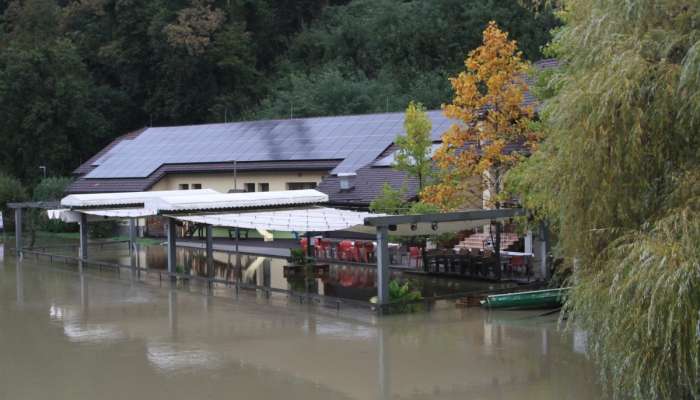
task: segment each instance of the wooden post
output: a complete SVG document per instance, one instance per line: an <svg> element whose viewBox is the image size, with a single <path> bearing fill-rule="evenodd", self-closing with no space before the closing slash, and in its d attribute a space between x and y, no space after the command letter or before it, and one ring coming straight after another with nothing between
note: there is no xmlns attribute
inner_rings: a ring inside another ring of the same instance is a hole
<svg viewBox="0 0 700 400"><path fill-rule="evenodd" d="M379 226L377 229L377 247L376 251L377 267L377 281L378 303L380 307L389 303L390 302L389 293L389 259L388 236L388 228L385 226Z"/></svg>
<svg viewBox="0 0 700 400"><path fill-rule="evenodd" d="M213 229L212 225L206 225L206 250L207 274L210 279L214 276L213 265L214 267L213 258Z"/></svg>
<svg viewBox="0 0 700 400"><path fill-rule="evenodd" d="M172 274L176 273L176 231L175 220L172 218L166 218L167 247L167 262L168 272Z"/></svg>
<svg viewBox="0 0 700 400"><path fill-rule="evenodd" d="M22 208L15 208L15 236L17 256L21 256L22 252Z"/></svg>
<svg viewBox="0 0 700 400"><path fill-rule="evenodd" d="M79 221L80 229L80 233L79 235L80 239L79 256L80 260L86 261L88 256L88 227L87 214L80 213L80 223Z"/></svg>

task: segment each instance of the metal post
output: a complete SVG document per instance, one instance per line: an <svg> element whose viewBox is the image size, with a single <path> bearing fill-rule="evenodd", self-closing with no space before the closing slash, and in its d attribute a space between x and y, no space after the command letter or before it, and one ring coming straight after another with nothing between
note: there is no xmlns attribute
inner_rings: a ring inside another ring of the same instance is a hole
<svg viewBox="0 0 700 400"><path fill-rule="evenodd" d="M239 251L239 247L240 231L239 227L236 227L235 230L235 252L238 253Z"/></svg>
<svg viewBox="0 0 700 400"><path fill-rule="evenodd" d="M18 257L22 254L22 208L15 208L15 233L16 249Z"/></svg>
<svg viewBox="0 0 700 400"><path fill-rule="evenodd" d="M313 257L313 250L311 240L312 242L312 233L310 232L306 232L307 248L307 257L309 258Z"/></svg>
<svg viewBox="0 0 700 400"><path fill-rule="evenodd" d="M87 214L80 213L80 223L79 221L80 229L80 239L79 256L80 260L86 261L88 257L88 227Z"/></svg>
<svg viewBox="0 0 700 400"><path fill-rule="evenodd" d="M496 230L496 235L494 249L496 260L496 268L495 270L497 279L500 280L502 276L501 255L501 223L497 221L495 224Z"/></svg>
<svg viewBox="0 0 700 400"><path fill-rule="evenodd" d="M167 248L167 262L168 272L173 275L176 271L176 231L175 220L172 218L166 218Z"/></svg>
<svg viewBox="0 0 700 400"><path fill-rule="evenodd" d="M376 252L377 264L377 280L378 302L380 307L389 303L389 260L388 237L388 228L385 226L379 226L377 229L377 248Z"/></svg>
<svg viewBox="0 0 700 400"><path fill-rule="evenodd" d="M135 221L133 218L129 218L129 252L130 256L134 254L135 252L135 248L136 242L135 244L136 236L136 228Z"/></svg>
<svg viewBox="0 0 700 400"><path fill-rule="evenodd" d="M213 227L210 225L206 225L206 250L207 272L208 278L212 278L214 276L213 265L214 267L213 258Z"/></svg>

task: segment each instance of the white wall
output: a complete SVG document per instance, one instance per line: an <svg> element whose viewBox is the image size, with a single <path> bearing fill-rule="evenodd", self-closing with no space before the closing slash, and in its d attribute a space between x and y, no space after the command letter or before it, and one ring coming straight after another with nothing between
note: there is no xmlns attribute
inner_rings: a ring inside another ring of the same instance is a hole
<svg viewBox="0 0 700 400"><path fill-rule="evenodd" d="M327 173L327 171L306 171L302 172L238 172L237 177L237 187L234 189L245 190L245 183L255 183L258 192L260 183L269 183L269 191L274 191L287 190L287 183L294 182L314 182L318 185ZM189 184L191 189L193 184L201 184L203 189L212 189L225 193L234 188L234 178L233 173L198 173L196 174L175 174L167 175L154 185L150 190L178 190L180 184Z"/></svg>

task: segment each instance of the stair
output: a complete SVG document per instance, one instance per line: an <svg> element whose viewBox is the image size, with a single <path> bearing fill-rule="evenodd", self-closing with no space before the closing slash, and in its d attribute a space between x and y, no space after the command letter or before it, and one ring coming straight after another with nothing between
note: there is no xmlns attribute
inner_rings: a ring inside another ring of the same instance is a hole
<svg viewBox="0 0 700 400"><path fill-rule="evenodd" d="M487 233L475 233L464 239L457 244L454 248L463 248L470 249L475 248L484 250L487 244L491 241L491 235ZM519 240L518 234L505 232L501 234L501 249L506 250L515 245Z"/></svg>

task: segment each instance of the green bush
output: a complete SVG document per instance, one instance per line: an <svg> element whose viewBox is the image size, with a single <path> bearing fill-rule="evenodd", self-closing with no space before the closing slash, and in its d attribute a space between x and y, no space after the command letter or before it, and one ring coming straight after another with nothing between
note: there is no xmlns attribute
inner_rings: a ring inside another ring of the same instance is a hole
<svg viewBox="0 0 700 400"><path fill-rule="evenodd" d="M13 177L0 173L0 211L2 211L5 224L4 225L5 232L14 229L14 219L9 215L11 214L7 208L7 203L21 201L23 201L27 199L26 191L19 180Z"/></svg>
<svg viewBox="0 0 700 400"><path fill-rule="evenodd" d="M33 201L57 201L64 197L65 191L68 186L73 180L68 177L52 177L41 180L34 188L32 197ZM77 224L69 224L59 220L50 220L45 213L41 213L36 217L37 227L39 230L58 233L59 232L74 232L78 230Z"/></svg>

